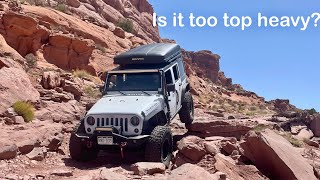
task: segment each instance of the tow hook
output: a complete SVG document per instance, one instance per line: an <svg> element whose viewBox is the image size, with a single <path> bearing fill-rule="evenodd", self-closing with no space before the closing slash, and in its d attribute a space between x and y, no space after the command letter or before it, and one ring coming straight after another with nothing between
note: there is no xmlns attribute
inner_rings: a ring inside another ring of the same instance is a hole
<svg viewBox="0 0 320 180"><path fill-rule="evenodd" d="M87 141L87 148L92 148L93 144L91 141Z"/></svg>
<svg viewBox="0 0 320 180"><path fill-rule="evenodd" d="M124 159L123 146L124 148L127 144L127 142L121 142L119 146L120 146L121 154L121 158Z"/></svg>

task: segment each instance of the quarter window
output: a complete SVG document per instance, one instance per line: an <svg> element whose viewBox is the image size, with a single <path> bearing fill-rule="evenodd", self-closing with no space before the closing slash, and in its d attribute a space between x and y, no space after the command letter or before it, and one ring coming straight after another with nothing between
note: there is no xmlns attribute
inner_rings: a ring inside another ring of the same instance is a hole
<svg viewBox="0 0 320 180"><path fill-rule="evenodd" d="M175 80L176 82L179 78L179 73L177 65L176 64L173 68L173 71Z"/></svg>

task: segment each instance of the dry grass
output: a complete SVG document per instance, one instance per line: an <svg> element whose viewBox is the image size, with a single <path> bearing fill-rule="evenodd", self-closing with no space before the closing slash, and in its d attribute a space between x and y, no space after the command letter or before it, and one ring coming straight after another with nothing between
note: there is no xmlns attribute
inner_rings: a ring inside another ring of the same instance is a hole
<svg viewBox="0 0 320 180"><path fill-rule="evenodd" d="M259 124L253 128L253 131L257 132L261 132L270 127L266 126L268 125L261 124Z"/></svg>
<svg viewBox="0 0 320 180"><path fill-rule="evenodd" d="M91 77L91 76L88 72L84 70L77 69L72 72L72 73L74 77L83 78L85 78L90 79Z"/></svg>
<svg viewBox="0 0 320 180"><path fill-rule="evenodd" d="M93 98L95 98L99 97L101 93L100 92L99 90L90 86L87 86L83 89L84 93Z"/></svg>
<svg viewBox="0 0 320 180"><path fill-rule="evenodd" d="M295 138L289 133L284 133L286 134L281 135L288 140L294 147L302 147L303 144L304 143L299 140Z"/></svg>
<svg viewBox="0 0 320 180"><path fill-rule="evenodd" d="M25 122L31 122L33 120L34 116L34 109L33 105L27 102L22 101L18 101L13 104L13 108L16 113L24 118Z"/></svg>
<svg viewBox="0 0 320 180"><path fill-rule="evenodd" d="M95 48L99 50L104 54L106 53L106 48L100 44L96 44L95 47Z"/></svg>

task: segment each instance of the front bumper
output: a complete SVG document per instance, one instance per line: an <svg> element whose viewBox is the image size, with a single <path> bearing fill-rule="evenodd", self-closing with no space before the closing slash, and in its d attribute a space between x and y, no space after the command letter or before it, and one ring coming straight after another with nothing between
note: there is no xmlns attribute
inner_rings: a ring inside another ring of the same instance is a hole
<svg viewBox="0 0 320 180"><path fill-rule="evenodd" d="M111 127L106 127L102 128L96 128L96 129L93 134L84 134L76 133L76 136L81 139L82 142L89 142L94 143L94 145L103 149L104 146L119 146L132 147L132 148L141 146L142 145L148 140L150 135L142 135L130 137L126 137L119 134L118 134L116 129ZM109 145L99 145L97 142L97 138L100 136L112 137L113 139L113 143Z"/></svg>

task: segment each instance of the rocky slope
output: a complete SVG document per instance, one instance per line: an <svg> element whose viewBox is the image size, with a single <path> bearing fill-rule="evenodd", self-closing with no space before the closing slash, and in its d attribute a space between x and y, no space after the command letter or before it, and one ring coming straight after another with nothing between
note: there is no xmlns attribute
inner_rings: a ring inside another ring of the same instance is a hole
<svg viewBox="0 0 320 180"><path fill-rule="evenodd" d="M226 78L219 65L220 56L208 51L190 52L183 49L183 55L196 106L196 121L186 128L177 117L171 125L174 134L175 152L170 168L166 169L160 163L136 163L144 160L139 152L126 152L126 159L122 160L118 154L101 153L98 159L89 163L78 163L70 159L68 149L68 141L70 133L83 115L100 96L98 88L104 78L105 72L114 68L112 57L117 54L140 45L156 42L173 42L173 40L161 39L157 28L152 27L152 19L153 7L145 0L32 0L24 1L0 1L0 160L0 178L13 179L188 179L312 179L319 178L320 162L319 138L320 134L320 116L312 111L302 111L291 105L288 100L276 100L268 102L254 93L245 90L239 85L232 83L232 78ZM34 119L27 123L25 118L11 107L18 101L28 101L34 109ZM267 163L264 159L271 159Z"/></svg>

